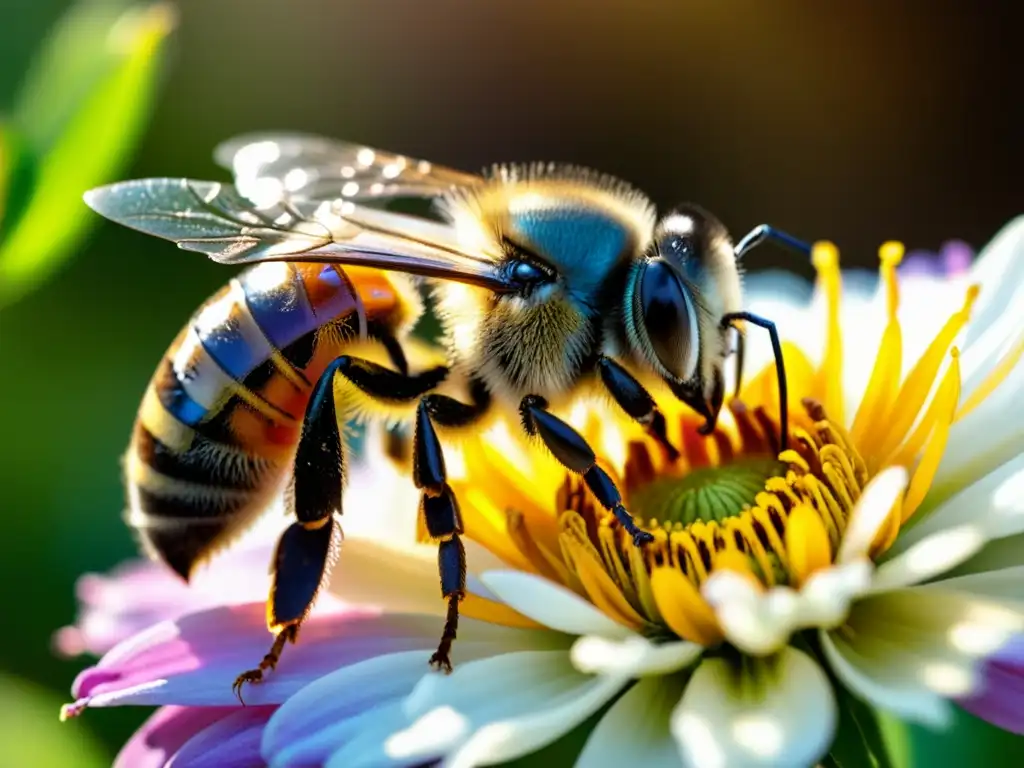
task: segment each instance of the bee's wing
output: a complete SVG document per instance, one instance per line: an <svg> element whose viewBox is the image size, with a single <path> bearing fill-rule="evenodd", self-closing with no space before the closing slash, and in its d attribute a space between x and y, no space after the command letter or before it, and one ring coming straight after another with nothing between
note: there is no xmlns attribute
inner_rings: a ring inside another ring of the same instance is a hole
<svg viewBox="0 0 1024 768"><path fill-rule="evenodd" d="M497 264L498 254L471 253L459 245L452 227L415 217L369 208L347 200L308 198L279 192L262 200L254 191L244 195L234 185L178 178L153 178L116 183L86 192L85 202L101 215L131 228L175 242L180 248L200 252L223 264L238 264L277 260L328 261L377 267L433 277L443 277L502 290L508 286Z"/></svg>
<svg viewBox="0 0 1024 768"><path fill-rule="evenodd" d="M428 162L359 145L302 133L270 134L255 133L240 136L219 145L214 154L217 163L233 172L238 191L247 196L269 194L277 188L294 199L345 199L356 203L398 197L435 197L455 187L471 186L482 182L480 177Z"/></svg>

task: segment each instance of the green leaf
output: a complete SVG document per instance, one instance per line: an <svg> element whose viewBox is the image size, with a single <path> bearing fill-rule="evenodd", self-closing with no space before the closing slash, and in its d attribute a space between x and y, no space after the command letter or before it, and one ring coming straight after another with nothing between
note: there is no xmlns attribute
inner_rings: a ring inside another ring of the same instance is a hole
<svg viewBox="0 0 1024 768"><path fill-rule="evenodd" d="M9 304L45 279L71 254L96 218L80 199L87 189L113 180L127 162L152 109L165 43L177 19L171 4L159 2L122 9L123 3L87 2L78 6L61 22L28 75L22 97L13 114L13 125L39 158L34 187L23 212L0 243L0 306Z"/></svg>
<svg viewBox="0 0 1024 768"><path fill-rule="evenodd" d="M821 763L829 768L908 768L911 764L908 746L903 727L898 721L880 714L845 689L837 686L835 692L839 713L839 721L835 738L830 753Z"/></svg>
<svg viewBox="0 0 1024 768"><path fill-rule="evenodd" d="M0 122L0 242L2 242L6 233L13 229L25 210L33 188L36 166L34 154L26 144L25 140L11 125Z"/></svg>
<svg viewBox="0 0 1024 768"><path fill-rule="evenodd" d="M0 747L3 751L2 764L6 766L22 766L36 768L102 768L110 765L110 759L82 722L60 723L58 716L60 699L46 691L21 679L0 674Z"/></svg>

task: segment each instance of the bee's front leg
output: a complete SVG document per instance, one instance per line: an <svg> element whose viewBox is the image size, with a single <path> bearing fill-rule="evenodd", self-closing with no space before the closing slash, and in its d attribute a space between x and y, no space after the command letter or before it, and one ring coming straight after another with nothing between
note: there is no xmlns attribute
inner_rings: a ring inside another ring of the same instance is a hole
<svg viewBox="0 0 1024 768"><path fill-rule="evenodd" d="M594 496L603 507L614 514L638 547L653 541L653 535L639 528L633 518L623 505L620 492L611 477L597 464L594 452L584 438L568 424L549 412L544 398L536 395L528 395L521 401L520 412L524 428L529 435L539 437L557 460L570 471L581 474Z"/></svg>
<svg viewBox="0 0 1024 768"><path fill-rule="evenodd" d="M674 463L679 457L679 451L668 439L665 418L646 389L622 366L610 358L602 355L598 361L598 370L605 387L625 413L647 430L648 434L661 445L669 461Z"/></svg>

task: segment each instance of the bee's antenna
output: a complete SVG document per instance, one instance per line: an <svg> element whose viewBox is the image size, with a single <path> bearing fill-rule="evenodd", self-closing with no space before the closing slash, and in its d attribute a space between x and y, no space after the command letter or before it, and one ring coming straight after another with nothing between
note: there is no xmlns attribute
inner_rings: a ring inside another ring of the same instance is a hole
<svg viewBox="0 0 1024 768"><path fill-rule="evenodd" d="M770 334L776 365L780 397L781 439L781 449L785 450L788 445L788 399L786 375L779 338L773 322L747 312L739 312L727 315L722 319L723 326L733 326L737 332L735 396L739 395L742 379L744 351L744 334L742 329L732 324L734 320L746 321L766 329ZM737 261L755 247L769 241L799 253L809 258L812 250L809 244L785 232L767 224L761 224L753 229L739 241L734 250Z"/></svg>
<svg viewBox="0 0 1024 768"><path fill-rule="evenodd" d="M751 249L767 241L772 241L786 248L796 251L809 257L811 253L811 246L805 242L783 231L766 224L761 224L752 230L740 240L734 250L736 259L740 259Z"/></svg>

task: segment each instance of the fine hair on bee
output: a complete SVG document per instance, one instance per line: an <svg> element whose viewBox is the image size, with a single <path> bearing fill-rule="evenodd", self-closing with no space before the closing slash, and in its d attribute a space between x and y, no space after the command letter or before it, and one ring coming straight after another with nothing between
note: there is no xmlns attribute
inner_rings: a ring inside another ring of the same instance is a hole
<svg viewBox="0 0 1024 768"><path fill-rule="evenodd" d="M235 689L260 681L278 662L286 642L294 642L338 551L347 456L339 426L354 416L412 428L411 475L420 493L420 526L437 546L441 597L447 602L446 620L431 665L448 671L467 579L462 517L446 469L442 440L483 427L498 414L511 415L529 436L568 470L581 475L597 502L642 546L653 538L635 522L588 442L559 415L585 392L603 391L623 414L643 426L672 460L678 457L655 397L675 397L704 418L703 433L713 431L725 398L725 364L736 332L735 388L742 383L744 323L761 327L771 338L779 381L780 451L788 441L787 388L778 336L773 322L743 310L738 258L766 240L808 255L807 244L764 224L734 244L722 222L698 205L681 204L659 216L648 197L628 183L586 168L553 164L502 165L479 176L366 147L298 133L242 136L217 148L216 159L233 172L234 184L162 177L124 182L90 191L85 201L101 215L222 263L247 267L202 306L168 349L143 398L126 461L129 519L147 552L188 579L195 566L248 527L282 488L291 523L278 539L266 615L274 644L259 666L238 676ZM418 349L409 333L423 311L421 287L430 290L442 329L441 351ZM399 200L420 200L434 206L435 216L399 213L384 206ZM388 432L388 454L405 455L394 429Z"/></svg>

